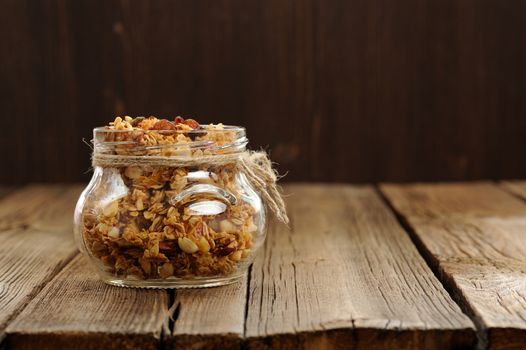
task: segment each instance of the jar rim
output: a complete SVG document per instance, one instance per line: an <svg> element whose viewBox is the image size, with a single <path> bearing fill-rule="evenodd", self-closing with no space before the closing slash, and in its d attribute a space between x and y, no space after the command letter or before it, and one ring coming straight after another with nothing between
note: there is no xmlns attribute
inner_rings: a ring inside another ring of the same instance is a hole
<svg viewBox="0 0 526 350"><path fill-rule="evenodd" d="M195 129L190 131L186 130L154 130L152 129L146 130L138 128L134 129L111 129L107 126L100 126L93 129L93 132L100 132L123 133L135 131L141 131L146 133L151 132L155 132L163 134L179 134L194 133L198 134L200 133L205 134L211 131L205 128ZM215 133L228 132L241 132L245 133L246 129L242 126L228 125L222 125L222 129L215 129L211 130Z"/></svg>
<svg viewBox="0 0 526 350"><path fill-rule="evenodd" d="M246 131L244 127L231 125L222 125L220 129L208 129L205 124L203 128L191 130L147 130L135 128L133 129L111 129L107 126L97 127L93 129L93 141L95 151L107 154L121 154L118 150L124 147L127 153L131 152L144 155L158 155L159 152L171 155L171 153L179 154L181 150L202 151L208 151L211 155L216 154L235 153L245 151L248 140L246 136ZM139 141L141 135L150 135L158 137L169 137L173 135L184 135L190 137L191 141L187 142L176 141L153 144L144 143ZM218 136L229 136L226 142L215 140L209 140L203 139L208 133ZM199 140L195 139L203 138Z"/></svg>

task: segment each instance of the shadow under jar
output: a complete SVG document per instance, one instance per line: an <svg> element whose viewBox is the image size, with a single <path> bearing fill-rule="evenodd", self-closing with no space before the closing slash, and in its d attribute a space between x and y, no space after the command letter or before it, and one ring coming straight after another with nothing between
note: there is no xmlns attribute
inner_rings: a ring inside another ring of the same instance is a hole
<svg viewBox="0 0 526 350"><path fill-rule="evenodd" d="M95 167L92 180L82 194L75 209L75 237L81 251L89 256L106 283L119 286L162 288L209 287L228 284L236 281L246 273L257 251L263 243L266 235L265 209L260 197L250 185L244 173L234 164L211 165L215 157L244 153L247 141L244 128L229 126L192 131L166 130L113 130L103 127L94 129L94 152L113 157L116 166ZM155 159L172 157L187 159L207 157L211 162L183 166L155 165ZM134 164L127 161L130 157L139 160Z"/></svg>

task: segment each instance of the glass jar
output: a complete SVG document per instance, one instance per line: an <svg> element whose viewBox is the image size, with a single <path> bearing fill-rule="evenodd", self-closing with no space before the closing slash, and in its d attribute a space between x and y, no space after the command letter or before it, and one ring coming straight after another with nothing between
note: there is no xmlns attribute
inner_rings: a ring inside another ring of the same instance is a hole
<svg viewBox="0 0 526 350"><path fill-rule="evenodd" d="M144 161L174 157L213 157L244 152L248 141L243 127L222 126L214 129L206 128L194 131L168 130L120 130L103 127L94 129L94 153L112 156L115 166L95 166L92 180L80 196L75 212L75 235L79 249L89 257L106 283L119 286L162 288L208 287L228 284L236 281L246 273L258 249L262 246L266 234L265 209L259 196L250 185L244 173L234 164L177 166L145 165ZM139 164L130 164L129 156L140 160Z"/></svg>

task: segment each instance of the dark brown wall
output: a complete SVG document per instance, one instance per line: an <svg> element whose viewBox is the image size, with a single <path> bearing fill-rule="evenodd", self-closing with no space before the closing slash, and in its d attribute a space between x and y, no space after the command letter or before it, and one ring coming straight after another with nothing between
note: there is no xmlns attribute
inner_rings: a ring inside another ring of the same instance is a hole
<svg viewBox="0 0 526 350"><path fill-rule="evenodd" d="M312 180L366 182L526 177L526 84L526 1L522 0L290 0L251 1L247 0L108 1L0 0L0 86L1 128L0 146L4 153L0 183L23 183L31 181L73 181L89 179L89 149L80 140L91 136L92 127L106 123L116 114L173 116L177 114L195 116L204 122L219 121L247 126L252 147L267 147L282 171L289 170L288 180Z"/></svg>

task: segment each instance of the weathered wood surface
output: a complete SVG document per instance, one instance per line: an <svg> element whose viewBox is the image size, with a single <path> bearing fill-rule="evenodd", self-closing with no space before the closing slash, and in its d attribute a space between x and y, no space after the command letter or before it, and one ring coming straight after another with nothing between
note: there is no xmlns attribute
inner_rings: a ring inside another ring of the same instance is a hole
<svg viewBox="0 0 526 350"><path fill-rule="evenodd" d="M268 240L243 283L225 287L199 290L159 291L111 287L100 282L84 257L77 256L72 237L72 211L81 187L35 186L19 190L0 199L0 321L6 335L4 342L8 349L51 348L55 349L75 347L88 349L123 348L205 349L209 348L288 349L330 349L343 348L366 349L435 349L474 346L475 334L473 323L452 300L420 254L424 252L442 280L478 325L483 347L519 349L526 344L524 336L526 313L525 281L526 231L526 203L492 184L471 184L382 186L384 194L415 231L413 239L421 245L419 252L388 206L374 188L337 185L287 185L287 202L292 220L291 231L271 220Z"/></svg>
<svg viewBox="0 0 526 350"><path fill-rule="evenodd" d="M199 349L206 348L229 349L239 349L243 341L247 295L247 279L243 278L242 282L219 288L178 290L176 293L174 306L177 307L176 317L174 321L172 336L167 339L168 347L176 349Z"/></svg>
<svg viewBox="0 0 526 350"><path fill-rule="evenodd" d="M405 185L384 185L380 188L395 208L414 231L414 238L420 246L421 250L435 267L444 282L469 314L473 317L479 328L480 346L492 349L526 349L526 205L519 199L490 183L476 183L474 184L427 184Z"/></svg>
<svg viewBox="0 0 526 350"><path fill-rule="evenodd" d="M292 222L290 231L281 225L272 225L264 251L255 262L252 269L246 327L246 336L252 348L307 348L311 349L330 348L349 348L372 349L376 348L433 349L452 348L472 345L475 331L471 322L450 298L401 227L373 189L368 187L297 185L289 187L288 207Z"/></svg>
<svg viewBox="0 0 526 350"><path fill-rule="evenodd" d="M501 187L505 190L515 195L520 197L525 200L526 200L526 181L505 181L500 183Z"/></svg>
<svg viewBox="0 0 526 350"><path fill-rule="evenodd" d="M65 349L73 346L77 349L157 349L161 336L161 332L170 315L168 308L169 304L168 292L161 290L149 290L112 287L101 282L86 257L78 255L36 296L6 330L8 348L21 349Z"/></svg>
<svg viewBox="0 0 526 350"><path fill-rule="evenodd" d="M14 187L0 186L0 198L4 197L5 196L9 193L13 191L14 191Z"/></svg>
<svg viewBox="0 0 526 350"><path fill-rule="evenodd" d="M72 224L73 208L80 192L81 187L45 186L32 186L20 190L3 198L0 202L0 338L4 337L4 330L8 322L19 313L22 309L49 280L76 254L72 233Z"/></svg>

